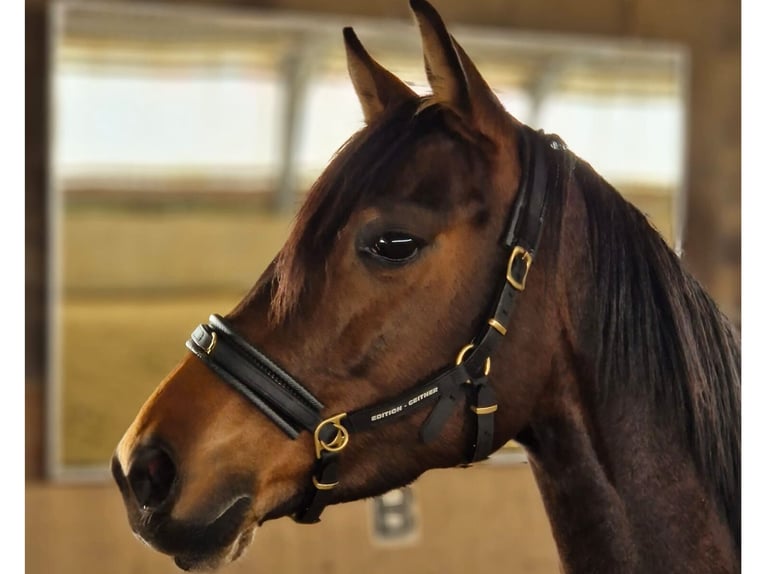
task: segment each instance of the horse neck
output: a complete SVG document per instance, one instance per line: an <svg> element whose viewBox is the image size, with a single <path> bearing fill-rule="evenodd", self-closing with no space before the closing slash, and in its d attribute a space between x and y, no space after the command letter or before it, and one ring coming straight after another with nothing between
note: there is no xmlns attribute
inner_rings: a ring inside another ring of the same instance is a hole
<svg viewBox="0 0 766 574"><path fill-rule="evenodd" d="M668 425L649 425L646 410L622 400L599 413L590 412L582 403L548 408L545 418L535 419L524 434L534 437L527 442L530 463L543 499L564 569L566 573L655 572L738 572L738 559L727 525L699 477L692 461ZM570 380L567 384L579 386L579 382ZM567 392L559 392L560 400Z"/></svg>
<svg viewBox="0 0 766 574"><path fill-rule="evenodd" d="M566 573L691 572L738 572L739 560L728 526L697 470L691 455L673 421L658 415L650 398L618 392L607 401L595 401L598 394L594 384L596 365L581 341L576 341L577 326L569 324L565 313L559 313L562 318L560 341L551 358L552 372L528 425L517 439L527 447L530 463L540 489L564 569ZM584 270L589 268L584 253L561 253L559 259L570 268L560 283L567 309L587 309L589 294ZM561 251L583 243L574 239L586 233L584 208L578 189L570 193L562 224Z"/></svg>

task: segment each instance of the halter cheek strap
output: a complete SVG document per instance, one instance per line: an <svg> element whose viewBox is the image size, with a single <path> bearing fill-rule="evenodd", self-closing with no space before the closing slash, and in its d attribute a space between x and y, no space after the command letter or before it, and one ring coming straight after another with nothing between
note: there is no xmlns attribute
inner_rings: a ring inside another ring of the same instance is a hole
<svg viewBox="0 0 766 574"><path fill-rule="evenodd" d="M508 257L504 276L496 291L488 319L473 341L462 348L454 364L443 369L435 376L386 401L354 411L323 418L321 414L324 406L312 393L264 354L239 336L221 316L211 315L208 323L197 327L185 345L222 379L243 394L292 440L305 430L313 434L316 460L312 481L301 508L293 517L298 523L316 523L324 507L331 502L332 490L339 484L338 459L353 434L368 431L420 409L433 405L420 431L420 439L426 443L436 439L459 402L467 401L469 416L476 416L476 432L466 454L466 461L473 462L483 460L494 450L494 414L498 408L490 382L491 355L508 330L510 318L518 295L525 289L527 277L540 242L545 215L548 185L546 155L564 150L566 146L555 136L543 136L524 126L520 134L522 179L503 241ZM560 173L555 185L563 185Z"/></svg>

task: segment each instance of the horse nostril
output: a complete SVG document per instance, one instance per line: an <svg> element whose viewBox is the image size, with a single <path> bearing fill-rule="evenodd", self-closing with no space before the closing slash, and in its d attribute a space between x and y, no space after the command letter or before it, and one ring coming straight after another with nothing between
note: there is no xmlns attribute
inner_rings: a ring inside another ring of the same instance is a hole
<svg viewBox="0 0 766 574"><path fill-rule="evenodd" d="M134 457L127 478L129 484L137 501L143 508L153 510L159 507L168 498L176 476L176 468L169 455L162 449L150 446L139 447Z"/></svg>

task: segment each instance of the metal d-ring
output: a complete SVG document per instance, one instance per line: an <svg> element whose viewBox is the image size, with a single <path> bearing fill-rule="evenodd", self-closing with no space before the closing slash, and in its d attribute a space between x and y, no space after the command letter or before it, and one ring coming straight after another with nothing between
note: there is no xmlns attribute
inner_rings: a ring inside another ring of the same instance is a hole
<svg viewBox="0 0 766 574"><path fill-rule="evenodd" d="M319 460L323 451L335 453L342 451L346 447L349 442L349 432L340 422L346 415L346 413L341 413L324 420L318 425L314 431L314 440L316 455ZM324 442L320 437L321 430L328 424L332 425L336 431L335 437L329 442Z"/></svg>
<svg viewBox="0 0 766 574"><path fill-rule="evenodd" d="M474 343L469 343L462 348L458 354L456 360L456 365L461 365L468 351L475 347ZM484 376L488 376L490 372L491 366L491 361L490 357L485 358L484 372ZM468 379L465 384L469 384L472 382Z"/></svg>

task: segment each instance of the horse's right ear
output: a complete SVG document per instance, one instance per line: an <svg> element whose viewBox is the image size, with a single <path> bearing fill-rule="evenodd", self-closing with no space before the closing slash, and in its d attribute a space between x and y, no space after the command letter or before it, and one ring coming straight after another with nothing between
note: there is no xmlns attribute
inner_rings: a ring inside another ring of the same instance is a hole
<svg viewBox="0 0 766 574"><path fill-rule="evenodd" d="M436 102L448 105L452 109L468 119L486 135L491 137L499 133L505 133L508 121L515 122L505 110L472 61L460 45L448 31L442 18L433 6L426 0L410 0L410 5L420 30L427 77L433 91L433 98Z"/></svg>
<svg viewBox="0 0 766 574"><path fill-rule="evenodd" d="M347 57L347 64L350 77L360 102L366 123L370 124L387 108L409 99L417 98L417 94L398 78L375 61L364 48L352 28L346 26L343 30Z"/></svg>

